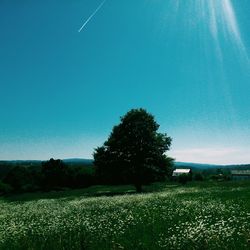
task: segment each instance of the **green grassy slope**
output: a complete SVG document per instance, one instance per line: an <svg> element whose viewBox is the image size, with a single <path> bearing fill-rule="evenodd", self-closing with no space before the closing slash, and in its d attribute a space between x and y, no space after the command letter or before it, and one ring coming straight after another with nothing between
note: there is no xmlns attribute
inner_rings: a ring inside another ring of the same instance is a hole
<svg viewBox="0 0 250 250"><path fill-rule="evenodd" d="M0 199L0 249L141 249L250 249L250 182L204 182L202 183L191 183L184 187L166 183L160 184L156 183L148 187L145 194L134 194L134 187L126 186L108 187L101 186L91 187L87 189L61 192L27 194Z"/></svg>

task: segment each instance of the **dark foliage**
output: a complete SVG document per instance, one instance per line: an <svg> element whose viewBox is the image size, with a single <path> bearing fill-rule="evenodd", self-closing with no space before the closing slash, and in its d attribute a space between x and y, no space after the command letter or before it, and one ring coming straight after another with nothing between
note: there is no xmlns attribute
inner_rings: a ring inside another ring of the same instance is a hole
<svg viewBox="0 0 250 250"><path fill-rule="evenodd" d="M164 134L158 132L159 126L155 121L154 117L145 110L143 109L133 109L121 118L120 124L114 127L108 139L103 146L96 149L94 153L94 164L96 167L96 173L99 181L103 183L114 184L119 184L130 183L134 185L139 193L140 193L142 185L152 183L150 182L162 180L168 175L173 160L165 155L165 152L170 149L171 142L171 138Z"/></svg>
<svg viewBox="0 0 250 250"><path fill-rule="evenodd" d="M35 183L34 184L35 181L33 177L33 173L28 169L25 167L18 166L11 169L10 171L3 180L4 183L9 185L14 192L20 192L31 191L34 189Z"/></svg>
<svg viewBox="0 0 250 250"><path fill-rule="evenodd" d="M178 181L182 184L184 185L190 180L190 176L187 174L182 174L178 177Z"/></svg>
<svg viewBox="0 0 250 250"><path fill-rule="evenodd" d="M80 167L67 167L67 173L66 171L67 177L67 181L66 186L70 188L83 188L88 187L96 183L94 176L94 173L85 172L87 171L84 168Z"/></svg>
<svg viewBox="0 0 250 250"><path fill-rule="evenodd" d="M93 174L87 173L80 167L68 167L63 161L59 160L50 159L49 161L45 162L42 163L42 187L46 190L58 189L67 187L68 188L80 188L87 187L94 184L94 179Z"/></svg>
<svg viewBox="0 0 250 250"><path fill-rule="evenodd" d="M14 166L6 162L2 161L0 161L0 180L6 176Z"/></svg>
<svg viewBox="0 0 250 250"><path fill-rule="evenodd" d="M200 173L196 173L194 176L194 180L197 181L203 181L204 179L203 175Z"/></svg>
<svg viewBox="0 0 250 250"><path fill-rule="evenodd" d="M12 188L9 184L3 183L5 182L0 181L0 195L7 194L11 192L12 192Z"/></svg>
<svg viewBox="0 0 250 250"><path fill-rule="evenodd" d="M211 180L223 181L227 181L231 180L230 174L226 174L220 173L222 174L218 174L209 176Z"/></svg>
<svg viewBox="0 0 250 250"><path fill-rule="evenodd" d="M66 168L64 164L61 160L54 160L53 158L46 162L43 162L42 165L42 172L41 170L42 176L42 185L45 190L47 189L52 190L50 189L55 189L60 187L67 186L67 172Z"/></svg>
<svg viewBox="0 0 250 250"><path fill-rule="evenodd" d="M82 188L90 186L96 183L93 171L93 167L89 166L83 166L79 163L68 166L63 161L59 160L50 159L49 161L43 162L39 165L38 164L34 166L29 164L27 166L25 162L17 163L16 165L8 166L8 170L5 175L4 174L1 181L0 179L0 195L12 193L18 193L39 191L61 190L65 188Z"/></svg>

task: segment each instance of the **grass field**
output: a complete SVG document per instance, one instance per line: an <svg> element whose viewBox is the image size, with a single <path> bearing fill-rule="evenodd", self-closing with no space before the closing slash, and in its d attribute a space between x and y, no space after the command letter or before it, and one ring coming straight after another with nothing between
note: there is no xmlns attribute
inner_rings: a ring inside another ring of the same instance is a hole
<svg viewBox="0 0 250 250"><path fill-rule="evenodd" d="M206 182L202 183L191 183L185 186L179 186L168 183L156 184L149 186L144 194L134 194L134 188L129 186L117 187L93 187L82 190L29 194L4 198L0 199L0 249L130 249L241 249L250 249L250 182Z"/></svg>

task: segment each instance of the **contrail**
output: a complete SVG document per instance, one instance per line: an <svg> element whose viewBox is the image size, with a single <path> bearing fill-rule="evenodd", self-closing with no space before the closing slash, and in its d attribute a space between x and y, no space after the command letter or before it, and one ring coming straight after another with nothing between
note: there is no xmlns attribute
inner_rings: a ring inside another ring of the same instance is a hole
<svg viewBox="0 0 250 250"><path fill-rule="evenodd" d="M90 16L84 23L78 31L79 32L83 31L82 30L89 22L96 14L102 7L105 3L107 0L104 0L97 8Z"/></svg>

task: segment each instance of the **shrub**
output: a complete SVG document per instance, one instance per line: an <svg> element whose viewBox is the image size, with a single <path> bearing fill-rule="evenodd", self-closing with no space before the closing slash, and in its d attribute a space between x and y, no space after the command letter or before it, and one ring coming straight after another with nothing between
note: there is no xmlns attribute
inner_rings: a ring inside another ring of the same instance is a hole
<svg viewBox="0 0 250 250"><path fill-rule="evenodd" d="M189 175L187 174L182 174L178 177L178 181L182 184L184 185L185 184L189 181Z"/></svg>
<svg viewBox="0 0 250 250"><path fill-rule="evenodd" d="M194 176L194 180L197 181L203 181L204 179L203 175L200 173L196 173Z"/></svg>
<svg viewBox="0 0 250 250"><path fill-rule="evenodd" d="M6 194L11 192L12 191L12 187L9 185L1 181L0 182L0 195Z"/></svg>
<svg viewBox="0 0 250 250"><path fill-rule="evenodd" d="M12 168L10 172L7 174L3 180L3 182L11 186L14 192L18 192L23 191L23 187L28 184L32 184L32 178L30 173L26 167L17 166L17 167Z"/></svg>

